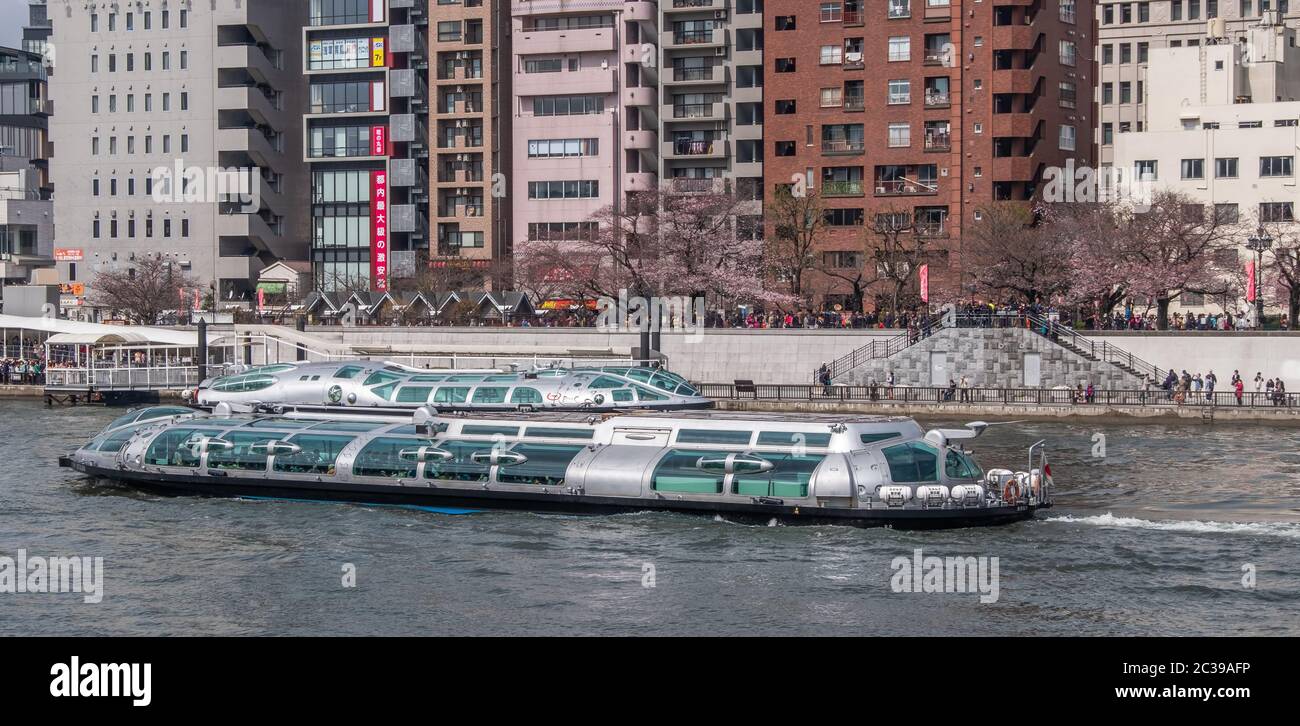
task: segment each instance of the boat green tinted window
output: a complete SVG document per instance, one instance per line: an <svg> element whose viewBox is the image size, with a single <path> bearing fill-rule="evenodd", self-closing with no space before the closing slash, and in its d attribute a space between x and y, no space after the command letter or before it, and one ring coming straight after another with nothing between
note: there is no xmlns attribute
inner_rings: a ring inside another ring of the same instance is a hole
<svg viewBox="0 0 1300 726"><path fill-rule="evenodd" d="M590 383L588 387L598 389L614 389L624 387L627 383L620 379L609 376L599 376Z"/></svg>
<svg viewBox="0 0 1300 726"><path fill-rule="evenodd" d="M410 378L410 382L428 383L431 382L441 382L445 381L447 377L442 375L417 375Z"/></svg>
<svg viewBox="0 0 1300 726"><path fill-rule="evenodd" d="M105 430L110 430L134 422L155 420L174 416L196 413L193 409L175 406L160 406L133 410L129 413L114 420Z"/></svg>
<svg viewBox="0 0 1300 726"><path fill-rule="evenodd" d="M825 447L829 445L831 437L829 433L789 432L759 432L757 444L769 446L793 446Z"/></svg>
<svg viewBox="0 0 1300 726"><path fill-rule="evenodd" d="M196 467L201 463L197 444L202 438L218 436L221 432L216 430L186 429L171 429L164 432L153 440L145 454L145 463L158 466Z"/></svg>
<svg viewBox="0 0 1300 726"><path fill-rule="evenodd" d="M305 428L313 424L313 421L282 418L266 418L256 420L247 425L250 428L272 428L295 429Z"/></svg>
<svg viewBox="0 0 1300 726"><path fill-rule="evenodd" d="M948 449L945 459L945 475L949 478L968 478L977 479L983 477L983 472L970 456L962 452L952 449Z"/></svg>
<svg viewBox="0 0 1300 726"><path fill-rule="evenodd" d="M672 451L667 454L655 468L651 489L664 492L701 493L717 494L722 492L724 477L696 469L696 463L702 456L726 456L729 452L685 451Z"/></svg>
<svg viewBox="0 0 1300 726"><path fill-rule="evenodd" d="M493 387L479 386L474 390L472 402L476 404L505 404L508 387Z"/></svg>
<svg viewBox="0 0 1300 726"><path fill-rule="evenodd" d="M470 389L467 387L453 387L443 386L438 388L432 401L436 404L458 404L465 403L468 398Z"/></svg>
<svg viewBox="0 0 1300 726"><path fill-rule="evenodd" d="M681 443L718 444L748 445L751 437L751 431L716 430L704 429L683 429L678 432L676 442Z"/></svg>
<svg viewBox="0 0 1300 726"><path fill-rule="evenodd" d="M623 388L621 389L616 389L612 391L612 397L615 402L634 402L634 397L631 389Z"/></svg>
<svg viewBox="0 0 1300 726"><path fill-rule="evenodd" d="M524 463L513 466L499 468L497 476L498 480L504 483L517 483L544 486L557 486L563 483L568 464L585 447L578 445L548 444L520 444L511 448L512 452L523 454L528 459Z"/></svg>
<svg viewBox="0 0 1300 726"><path fill-rule="evenodd" d="M627 371L626 375L634 380L645 383L649 382L654 373L646 368L632 368Z"/></svg>
<svg viewBox="0 0 1300 726"><path fill-rule="evenodd" d="M676 389L678 382L674 380L670 377L662 373L657 373L651 379L650 384L655 387L671 393Z"/></svg>
<svg viewBox="0 0 1300 726"><path fill-rule="evenodd" d="M679 384L675 392L677 395L684 396L698 396L699 392L689 384L683 383Z"/></svg>
<svg viewBox="0 0 1300 726"><path fill-rule="evenodd" d="M398 381L402 381L403 377L386 371L377 371L365 379L363 385L368 387L371 386Z"/></svg>
<svg viewBox="0 0 1300 726"><path fill-rule="evenodd" d="M656 393L648 389L636 385L635 390L640 401L660 401L667 400L667 396L662 394Z"/></svg>
<svg viewBox="0 0 1300 726"><path fill-rule="evenodd" d="M120 451L135 434L138 429L137 427L131 427L114 432L107 436L100 442L97 450L101 452L114 453Z"/></svg>
<svg viewBox="0 0 1300 726"><path fill-rule="evenodd" d="M518 435L519 431L519 427L485 425L464 425L461 429L460 433L465 435L486 436L505 436L514 437Z"/></svg>
<svg viewBox="0 0 1300 726"><path fill-rule="evenodd" d="M927 444L916 442L909 442L884 448L882 451L889 467L892 481L896 483L929 482L938 480L938 469L939 451Z"/></svg>
<svg viewBox="0 0 1300 726"><path fill-rule="evenodd" d="M861 442L865 444L869 444L896 438L900 436L900 432L882 432L878 433L871 433L861 434L860 437Z"/></svg>
<svg viewBox="0 0 1300 726"><path fill-rule="evenodd" d="M581 439L588 440L594 438L594 429L559 428L551 427L534 427L528 427L525 431L525 437L541 437L575 439Z"/></svg>
<svg viewBox="0 0 1300 726"><path fill-rule="evenodd" d="M480 375L454 375L447 378L447 382L483 382L484 376Z"/></svg>
<svg viewBox="0 0 1300 726"><path fill-rule="evenodd" d="M494 375L485 377L483 382L515 382L519 377L515 374L504 374L502 375Z"/></svg>
<svg viewBox="0 0 1300 726"><path fill-rule="evenodd" d="M335 463L343 448L353 441L353 437L309 434L296 434L287 440L301 447L301 451L295 454L282 454L275 456L274 470L278 472L305 474L334 475L335 471Z"/></svg>
<svg viewBox="0 0 1300 726"><path fill-rule="evenodd" d="M277 380L273 375L245 375L223 378L215 382L212 387L214 391L229 392L253 392L271 387L276 384Z"/></svg>
<svg viewBox="0 0 1300 726"><path fill-rule="evenodd" d="M255 444L262 444L279 439L279 435L274 433L231 432L220 437L234 445L233 449L224 450L214 449L209 452L208 459L209 468L225 470L265 471L268 459L266 452L257 453L251 452L250 448Z"/></svg>
<svg viewBox="0 0 1300 726"><path fill-rule="evenodd" d="M471 454L477 451L491 451L492 442L475 442L441 441L437 446L450 452L454 456L451 460L439 463L425 463L425 477L431 479L442 479L475 482L486 482L489 477L490 466L472 461Z"/></svg>
<svg viewBox="0 0 1300 726"><path fill-rule="evenodd" d="M401 459L400 452L405 449L417 449L421 446L432 445L428 440L390 437L379 437L367 444L358 455L353 465L353 473L359 476L368 476L390 478L414 478L417 474L418 461Z"/></svg>
<svg viewBox="0 0 1300 726"><path fill-rule="evenodd" d="M336 371L333 377L336 379L352 379L364 369L360 366L353 365L349 365L341 368Z"/></svg>
<svg viewBox="0 0 1300 726"><path fill-rule="evenodd" d="M396 402L403 403L427 403L430 394L434 388L430 386L415 386L407 385L401 387L397 393Z"/></svg>
<svg viewBox="0 0 1300 726"><path fill-rule="evenodd" d="M514 404L542 404L543 398L539 391L533 388L525 387L517 387L511 392L510 402Z"/></svg>
<svg viewBox="0 0 1300 726"><path fill-rule="evenodd" d="M733 478L734 493L747 496L780 497L808 497L809 483L813 472L824 458L823 456L796 456L789 454L760 454L761 457L771 462L774 466L772 470L758 474L736 475Z"/></svg>

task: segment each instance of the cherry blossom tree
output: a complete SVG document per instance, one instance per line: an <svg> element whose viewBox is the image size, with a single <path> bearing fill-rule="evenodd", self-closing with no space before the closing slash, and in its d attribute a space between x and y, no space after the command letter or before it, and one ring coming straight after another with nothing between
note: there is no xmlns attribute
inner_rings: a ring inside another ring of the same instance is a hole
<svg viewBox="0 0 1300 726"><path fill-rule="evenodd" d="M157 324L165 311L181 308L181 291L190 291L201 286L198 280L182 270L176 262L157 256L143 256L126 265L97 272L92 281L92 300L95 305L123 313L131 323L146 325Z"/></svg>
<svg viewBox="0 0 1300 726"><path fill-rule="evenodd" d="M1065 293L1071 276L1068 256L1062 254L1053 229L1034 209L1024 203L1010 202L995 202L980 209L980 218L970 225L963 239L962 256L967 272L978 286L997 297L1016 296L1030 304L1046 302Z"/></svg>

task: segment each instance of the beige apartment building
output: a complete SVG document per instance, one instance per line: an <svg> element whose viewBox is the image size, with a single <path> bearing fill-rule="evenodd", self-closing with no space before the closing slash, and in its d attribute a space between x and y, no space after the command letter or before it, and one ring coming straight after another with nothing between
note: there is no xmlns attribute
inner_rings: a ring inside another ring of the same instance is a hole
<svg viewBox="0 0 1300 726"><path fill-rule="evenodd" d="M143 256L161 255L198 279L223 303L246 306L255 299L256 273L279 259L306 259L307 188L299 155L305 86L299 63L302 26L306 23L306 4L268 0L215 0L211 2L89 3L78 0L50 0L48 5L59 72L51 77L50 94L58 110L49 125L55 151L50 176L57 181L55 248L78 251L88 286L94 288L93 272L112 267L128 269ZM210 181L217 170L248 169L245 194L218 196ZM159 169L182 172L169 189L154 189Z"/></svg>
<svg viewBox="0 0 1300 726"><path fill-rule="evenodd" d="M1270 230L1293 223L1298 201L1294 160L1300 144L1300 48L1296 48L1296 30L1264 18L1238 34L1206 37L1199 45L1150 49L1145 71L1148 84L1147 101L1139 118L1144 131L1120 134L1114 138L1112 162L1118 168L1133 169L1153 182L1153 189L1174 189L1212 206L1219 219L1237 225L1243 246L1239 252L1242 260L1255 257L1243 243L1261 225ZM1225 306L1235 311L1244 308L1244 301L1205 300L1193 294L1180 301L1182 310L1207 312Z"/></svg>
<svg viewBox="0 0 1300 726"><path fill-rule="evenodd" d="M1104 167L1113 163L1117 135L1145 131L1147 106L1152 101L1148 92L1151 87L1149 68L1152 51L1165 48L1199 48L1207 44L1210 27L1220 37L1239 44L1247 29L1265 17L1283 22L1293 28L1300 24L1300 4L1293 8L1288 0L1158 0L1154 1L1098 3L1096 7L1099 33L1097 59L1099 74L1097 86L1099 118L1096 129L1100 163Z"/></svg>

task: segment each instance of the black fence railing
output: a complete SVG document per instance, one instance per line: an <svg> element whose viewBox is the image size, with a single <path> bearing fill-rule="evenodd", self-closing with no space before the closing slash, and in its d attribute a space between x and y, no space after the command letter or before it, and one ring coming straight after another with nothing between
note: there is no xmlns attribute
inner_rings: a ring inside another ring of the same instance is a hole
<svg viewBox="0 0 1300 726"><path fill-rule="evenodd" d="M1074 389L1010 388L966 388L898 386L867 386L783 384L746 384L704 383L695 385L702 395L717 400L758 401L883 403L1019 405L1034 406L1114 406L1220 408L1291 409L1300 415L1300 393L1244 392L1239 400L1234 391L1196 392L1171 392L1160 388L1126 390L1110 389L1095 390L1091 395Z"/></svg>

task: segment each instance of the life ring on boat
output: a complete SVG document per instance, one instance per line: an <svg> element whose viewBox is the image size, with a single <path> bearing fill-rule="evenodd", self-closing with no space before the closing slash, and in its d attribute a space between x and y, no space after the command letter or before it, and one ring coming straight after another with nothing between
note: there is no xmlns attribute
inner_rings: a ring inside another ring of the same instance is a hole
<svg viewBox="0 0 1300 726"><path fill-rule="evenodd" d="M1014 480L1010 480L1004 485L1003 494L1003 500L1008 503L1018 501L1020 497L1020 488L1018 483Z"/></svg>

